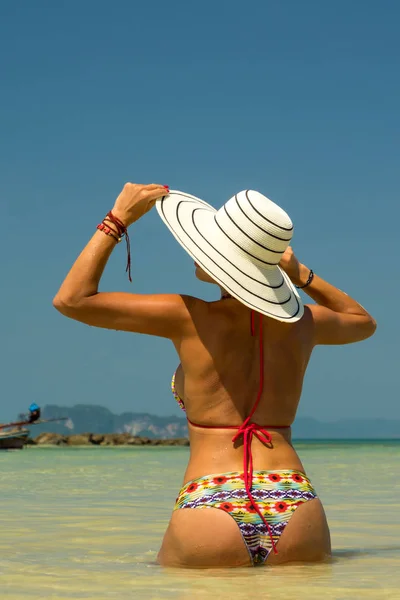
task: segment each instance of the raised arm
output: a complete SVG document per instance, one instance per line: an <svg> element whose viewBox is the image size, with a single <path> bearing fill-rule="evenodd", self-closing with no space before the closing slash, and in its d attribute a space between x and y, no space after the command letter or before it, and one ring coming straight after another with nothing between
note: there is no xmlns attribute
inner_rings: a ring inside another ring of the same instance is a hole
<svg viewBox="0 0 400 600"><path fill-rule="evenodd" d="M71 268L54 299L53 304L58 311L69 318L97 327L149 334L172 339L178 339L185 335L190 327L191 321L189 308L194 299L176 294L164 295L145 295L115 292L98 292L98 286L108 260L119 239L119 228L111 221L106 221L107 228L96 231ZM127 183L118 197L112 210L112 215L127 227L136 221L153 207L157 199L169 193L163 185L140 185Z"/></svg>
<svg viewBox="0 0 400 600"><path fill-rule="evenodd" d="M357 302L345 293L324 280L315 273L310 284L303 289L316 303L308 305L312 318L314 329L314 345L321 344L329 345L354 343L372 336L376 329L376 322L368 312ZM293 283L298 286L304 286L309 278L310 270L296 258L290 246L283 255L280 266L288 275Z"/></svg>

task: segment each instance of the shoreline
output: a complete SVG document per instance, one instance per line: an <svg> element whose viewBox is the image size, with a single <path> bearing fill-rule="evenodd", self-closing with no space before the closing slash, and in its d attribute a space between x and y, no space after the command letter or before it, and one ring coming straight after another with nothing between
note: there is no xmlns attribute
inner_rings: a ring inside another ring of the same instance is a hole
<svg viewBox="0 0 400 600"><path fill-rule="evenodd" d="M150 438L146 436L139 436L128 433L111 433L107 434L87 433L66 435L54 433L44 432L33 438L27 437L23 444L26 446L84 446L88 447L101 446L179 446L184 447L189 445L189 438ZM366 438L361 437L357 438L294 438L292 443L301 445L305 444L311 446L321 444L325 445L330 444L352 445L362 443L369 444L386 444L391 443L397 446L400 442L400 437L394 438L390 437L386 438Z"/></svg>
<svg viewBox="0 0 400 600"><path fill-rule="evenodd" d="M176 438L160 439L137 436L127 433L120 433L102 434L88 433L65 435L54 433L44 433L39 434L36 438L27 438L25 445L30 446L41 446L45 445L60 446L139 446L147 445L148 446L189 446L189 440L186 438Z"/></svg>

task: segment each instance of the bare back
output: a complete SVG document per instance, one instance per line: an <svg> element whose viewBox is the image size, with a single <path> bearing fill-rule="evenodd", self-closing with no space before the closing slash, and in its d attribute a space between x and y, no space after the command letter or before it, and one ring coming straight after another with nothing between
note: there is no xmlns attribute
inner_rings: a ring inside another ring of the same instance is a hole
<svg viewBox="0 0 400 600"><path fill-rule="evenodd" d="M215 428L219 426L239 426L249 414L256 400L260 381L259 321L257 316L255 322L255 336L251 335L251 310L232 298L211 303L195 300L190 310L193 322L193 334L175 345L181 360L175 379L177 392L184 401L189 420L200 425L213 426L212 430L189 425L191 448L191 457L185 477L185 481L208 473L228 471L243 468L243 449L241 444L232 444L233 430ZM254 467L258 469L303 468L290 443L290 428L274 430L273 426L291 425L294 420L301 393L303 379L312 349L312 321L307 312L303 319L293 324L285 324L266 317L262 318L264 355L263 368L264 381L263 392L259 406L252 419L259 424L267 425L273 439L271 447L266 447L257 440L253 442Z"/></svg>

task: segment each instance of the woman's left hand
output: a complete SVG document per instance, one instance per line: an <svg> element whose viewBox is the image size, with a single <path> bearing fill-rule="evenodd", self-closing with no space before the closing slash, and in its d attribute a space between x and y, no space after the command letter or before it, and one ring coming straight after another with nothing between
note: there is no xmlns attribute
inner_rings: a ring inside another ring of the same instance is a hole
<svg viewBox="0 0 400 600"><path fill-rule="evenodd" d="M112 213L127 227L136 221L151 209L154 205L156 200L168 194L169 190L168 186L156 184L145 185L130 183L126 183L121 192L116 200Z"/></svg>

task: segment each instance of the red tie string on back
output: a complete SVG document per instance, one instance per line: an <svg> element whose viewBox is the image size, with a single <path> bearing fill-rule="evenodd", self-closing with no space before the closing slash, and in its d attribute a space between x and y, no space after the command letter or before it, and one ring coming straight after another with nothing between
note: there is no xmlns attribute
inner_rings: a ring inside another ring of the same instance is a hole
<svg viewBox="0 0 400 600"><path fill-rule="evenodd" d="M127 262L126 271L128 274L129 281L132 282L131 275L131 259L130 240L127 227L124 224L124 223L113 214L110 210L105 217L110 221L116 226L119 236L121 237L125 236L126 241L127 255Z"/></svg>
<svg viewBox="0 0 400 600"><path fill-rule="evenodd" d="M260 371L258 395L255 403L249 415L240 426L235 425L229 426L196 424L187 417L188 422L193 426L206 429L234 429L238 430L232 440L233 444L241 436L243 436L244 456L244 482L247 495L254 509L260 517L265 525L269 534L274 554L278 553L274 542L271 528L263 515L254 498L251 492L253 479L253 473L252 440L254 435L262 443L269 445L273 442L271 435L266 429L269 425L261 426L256 423L249 423L254 414L260 402L263 390L264 382L264 361L263 342L262 315L259 314L260 331L259 332L259 365ZM251 310L251 334L255 336L255 312ZM274 429L282 429L290 427L289 425L272 425Z"/></svg>
<svg viewBox="0 0 400 600"><path fill-rule="evenodd" d="M264 360L263 342L262 315L259 313L259 358L260 374L258 395L255 403L249 415L238 429L238 431L232 439L233 444L241 436L243 436L244 458L244 481L246 492L254 509L260 517L267 528L274 553L277 554L276 546L274 542L271 528L262 513L251 493L253 478L253 469L252 440L254 436L261 442L267 445L271 444L272 438L269 432L261 426L255 423L249 423L254 414L260 402L263 390L264 382ZM255 336L255 314L251 310L251 334Z"/></svg>

